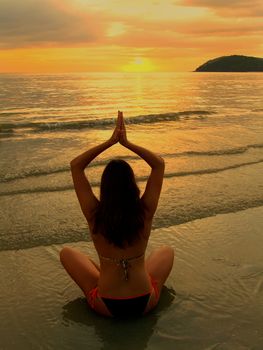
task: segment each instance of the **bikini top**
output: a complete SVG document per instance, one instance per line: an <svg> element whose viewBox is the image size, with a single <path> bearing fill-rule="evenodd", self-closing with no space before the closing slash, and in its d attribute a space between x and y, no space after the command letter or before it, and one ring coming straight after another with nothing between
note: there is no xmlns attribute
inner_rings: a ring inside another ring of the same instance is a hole
<svg viewBox="0 0 263 350"><path fill-rule="evenodd" d="M99 257L103 260L110 261L115 263L123 268L124 275L124 279L127 281L129 276L128 273L128 268L131 267L130 261L137 260L143 257L144 257L145 253L142 254L134 257L119 259L115 258L107 257L99 255Z"/></svg>

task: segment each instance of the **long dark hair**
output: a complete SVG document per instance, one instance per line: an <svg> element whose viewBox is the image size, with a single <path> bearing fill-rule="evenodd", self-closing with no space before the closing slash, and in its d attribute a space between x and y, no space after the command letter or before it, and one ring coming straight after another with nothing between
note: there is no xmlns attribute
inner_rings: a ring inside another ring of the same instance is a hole
<svg viewBox="0 0 263 350"><path fill-rule="evenodd" d="M114 159L108 163L103 172L101 180L100 195L100 201L95 216L95 223L93 233L95 234L99 232L111 243L118 247L123 248L132 245L139 237L140 231L144 226L144 209L140 199L140 191L136 183L134 173L129 164L123 160L119 159Z"/></svg>

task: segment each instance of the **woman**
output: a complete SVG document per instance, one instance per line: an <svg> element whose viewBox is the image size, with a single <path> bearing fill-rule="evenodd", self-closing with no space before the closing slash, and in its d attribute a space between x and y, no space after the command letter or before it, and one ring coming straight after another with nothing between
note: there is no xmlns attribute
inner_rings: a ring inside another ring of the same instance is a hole
<svg viewBox="0 0 263 350"><path fill-rule="evenodd" d="M83 291L91 308L102 315L122 317L137 316L147 313L157 305L162 287L172 269L174 253L170 247L165 246L153 251L146 260L144 256L151 230L153 217L157 207L162 185L164 173L164 160L150 151L128 141L122 112L118 112L117 122L113 134L109 140L85 152L71 161L71 169L74 186L82 211L88 222L92 239L100 260L100 267L86 255L74 249L67 247L63 248L60 254L61 262L68 273ZM100 201L96 197L84 172L87 165L101 153L118 142L125 147L137 154L149 164L151 171L144 193L141 198L131 167L124 160L113 160L106 167L102 175Z"/></svg>

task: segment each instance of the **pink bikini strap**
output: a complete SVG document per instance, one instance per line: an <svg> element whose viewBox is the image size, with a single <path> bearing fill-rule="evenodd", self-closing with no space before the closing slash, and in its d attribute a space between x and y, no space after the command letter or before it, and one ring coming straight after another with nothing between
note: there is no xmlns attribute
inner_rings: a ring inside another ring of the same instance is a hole
<svg viewBox="0 0 263 350"><path fill-rule="evenodd" d="M159 291L157 282L150 274L151 283L155 293L157 300L159 297Z"/></svg>
<svg viewBox="0 0 263 350"><path fill-rule="evenodd" d="M98 287L96 287L92 289L89 293L89 302L92 308L95 308L95 300L97 299L98 295Z"/></svg>

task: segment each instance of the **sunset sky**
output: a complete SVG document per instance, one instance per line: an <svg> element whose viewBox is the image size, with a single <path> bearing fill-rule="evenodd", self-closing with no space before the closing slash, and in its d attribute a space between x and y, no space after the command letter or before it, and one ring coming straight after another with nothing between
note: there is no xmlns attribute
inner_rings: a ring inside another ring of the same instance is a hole
<svg viewBox="0 0 263 350"><path fill-rule="evenodd" d="M161 71L191 71L209 59L224 55L239 54L263 57L263 0L156 0L152 1L138 0L0 0L0 72L56 73L69 72L92 72L107 71L112 72Z"/></svg>

